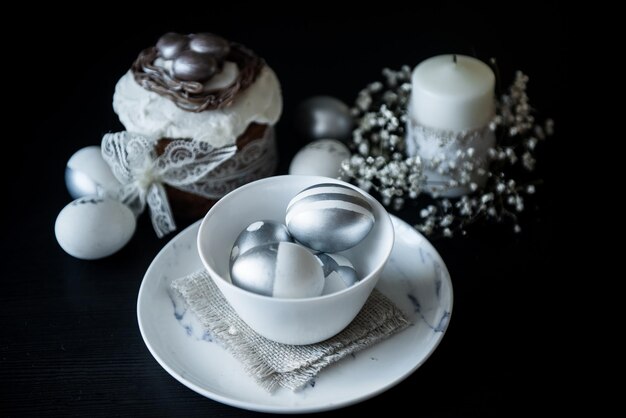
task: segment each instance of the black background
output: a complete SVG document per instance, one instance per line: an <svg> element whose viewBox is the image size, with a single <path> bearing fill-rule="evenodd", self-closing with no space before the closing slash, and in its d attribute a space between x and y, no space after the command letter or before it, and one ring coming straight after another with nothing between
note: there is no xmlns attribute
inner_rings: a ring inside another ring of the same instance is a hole
<svg viewBox="0 0 626 418"><path fill-rule="evenodd" d="M538 210L528 212L519 236L502 227L475 228L467 237L433 241L451 271L456 301L448 332L433 356L407 380L376 398L335 413L363 413L378 408L395 413L403 409L415 416L471 416L510 415L537 408L553 372L546 364L555 352L550 349L554 312L549 303L553 266L556 149L569 126L562 97L566 77L567 33L565 12L556 3L533 7L520 3L505 11L502 6L461 6L447 3L411 10L390 2L339 13L332 4L304 3L288 14L263 15L261 6L234 5L230 10L216 10L214 6L180 12L153 10L154 15L132 18L121 14L81 19L50 19L46 25L24 25L40 37L36 47L20 44L27 82L14 84L17 113L9 115L22 132L12 142L12 157L19 167L6 187L9 198L3 210L5 229L2 239L3 288L0 292L0 416L33 415L240 416L254 413L226 406L196 394L168 375L153 359L141 339L136 318L136 297L144 272L161 247L172 237L157 240L145 215L140 219L135 237L121 252L100 261L80 261L65 254L55 242L53 227L57 214L70 200L62 178L68 158L81 147L99 143L104 133L123 129L111 107L114 85L141 50L167 31L194 32L211 31L247 45L266 59L281 79L285 110L277 128L280 153L280 172L285 172L292 155L306 142L293 129L294 108L311 95L328 94L352 103L359 89L379 78L382 67L413 66L433 54L457 52L497 60L506 86L517 68L530 75L529 96L539 115L556 119L557 135L544 145L539 171L546 182L537 196ZM409 221L415 216L410 210L401 215Z"/></svg>

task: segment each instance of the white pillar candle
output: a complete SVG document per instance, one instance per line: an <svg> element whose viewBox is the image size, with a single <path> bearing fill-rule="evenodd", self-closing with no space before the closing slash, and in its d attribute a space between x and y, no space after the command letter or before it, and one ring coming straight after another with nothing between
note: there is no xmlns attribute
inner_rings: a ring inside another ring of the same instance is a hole
<svg viewBox="0 0 626 418"><path fill-rule="evenodd" d="M453 197L468 193L473 182L477 187L482 186L487 179L473 174L469 179L460 175L457 170L461 163L468 161L476 163L476 167L486 165L486 151L495 144L495 136L487 127L495 113L495 76L492 70L483 62L471 57L460 55L440 55L425 60L414 69L412 76L412 91L408 113L409 119L408 124L407 147L409 154L421 156L427 166L425 171L429 184L428 191L445 196ZM428 166L434 161L442 160L444 164L434 168Z"/></svg>
<svg viewBox="0 0 626 418"><path fill-rule="evenodd" d="M494 115L494 95L495 77L493 72L485 63L472 57L461 55L439 55L426 60L419 64L414 70L412 76L412 115L418 123L433 128L460 131L481 128L490 122Z"/></svg>

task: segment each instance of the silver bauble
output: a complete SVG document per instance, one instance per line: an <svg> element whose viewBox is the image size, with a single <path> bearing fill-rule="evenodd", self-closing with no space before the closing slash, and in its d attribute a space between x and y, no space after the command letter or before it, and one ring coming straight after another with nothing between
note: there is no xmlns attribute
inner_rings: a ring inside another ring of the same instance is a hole
<svg viewBox="0 0 626 418"><path fill-rule="evenodd" d="M322 183L310 187L297 194L288 205L286 213L286 224L289 231L296 240L314 250L329 253L339 252L355 246L367 235L374 225L375 219L372 207L361 193L350 187L334 183Z"/></svg>
<svg viewBox="0 0 626 418"><path fill-rule="evenodd" d="M332 138L340 140L346 140L351 137L353 125L353 119L351 115L349 107L338 99L327 96L317 96L304 101L299 107L296 114L296 127L305 138L312 139Z"/></svg>
<svg viewBox="0 0 626 418"><path fill-rule="evenodd" d="M254 222L247 226L239 235L233 245L230 256L230 267L234 262L238 256L258 246L281 242L293 242L293 239L289 233L285 225L271 221L263 220Z"/></svg>

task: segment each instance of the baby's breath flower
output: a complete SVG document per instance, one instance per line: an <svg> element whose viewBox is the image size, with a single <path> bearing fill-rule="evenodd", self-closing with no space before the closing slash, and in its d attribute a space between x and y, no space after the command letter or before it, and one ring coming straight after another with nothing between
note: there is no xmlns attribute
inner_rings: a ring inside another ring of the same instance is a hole
<svg viewBox="0 0 626 418"><path fill-rule="evenodd" d="M341 164L342 174L366 191L376 191L384 205L389 206L398 212L407 202L417 207L420 221L413 226L425 235L440 235L447 237L466 234L466 226L480 219L491 219L499 222L508 220L513 222L513 232L522 232L517 217L525 208L524 196L536 193L536 179L521 178L513 168L521 167L528 173L533 171L537 163L535 154L538 143L554 133L554 122L548 118L543 125L536 122L526 91L528 76L518 71L509 90L498 99L496 115L489 124L489 128L497 133L498 143L486 152L491 162L488 170L472 159L477 151L473 148L460 149L456 156L457 160L447 160L444 154L430 159L430 168L443 174L453 170L459 173L456 179L448 182L447 187L468 186L472 194L455 199L445 198L433 193L429 198L419 194L426 186L423 163L419 156L407 157L404 140L406 133L407 111L411 90L411 68L405 65L398 71L385 68L382 72L384 80L371 83L358 94L351 112L355 119L355 126L351 146L353 155ZM487 183L481 190L473 179L477 176L486 177ZM423 201L434 202L425 205Z"/></svg>

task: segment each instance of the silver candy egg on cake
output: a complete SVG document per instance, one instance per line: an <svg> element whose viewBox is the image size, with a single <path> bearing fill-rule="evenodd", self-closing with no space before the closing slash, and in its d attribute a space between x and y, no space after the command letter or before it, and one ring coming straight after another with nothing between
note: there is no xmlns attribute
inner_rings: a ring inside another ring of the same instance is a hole
<svg viewBox="0 0 626 418"><path fill-rule="evenodd" d="M171 60L175 58L184 50L188 47L189 41L188 37L184 35L172 32L162 35L157 42L156 47L161 57L166 60Z"/></svg>
<svg viewBox="0 0 626 418"><path fill-rule="evenodd" d="M175 59L173 63L173 72L176 78L185 81L200 81L207 80L215 74L218 68L216 59L211 55L199 53L191 50L187 50L180 53Z"/></svg>
<svg viewBox="0 0 626 418"><path fill-rule="evenodd" d="M115 177L107 164L102 157L100 146L88 146L74 153L67 163L65 173L65 178L66 186L70 195L75 199L85 196L103 196L108 195L115 196L118 192L121 185Z"/></svg>
<svg viewBox="0 0 626 418"><path fill-rule="evenodd" d="M301 191L289 202L286 212L286 224L289 231L296 240L314 250L327 253L339 252L355 246L365 238L374 225L375 219L372 207L361 193L350 187L334 183L323 183L312 186Z"/></svg>
<svg viewBox="0 0 626 418"><path fill-rule="evenodd" d="M232 283L241 288L257 294L282 298L302 298L315 297L321 295L325 282L321 264L315 256L307 249L297 244L288 242L280 242L256 247L240 255L233 264L230 271Z"/></svg>
<svg viewBox="0 0 626 418"><path fill-rule="evenodd" d="M223 61L230 51L230 45L228 41L216 35L205 33L186 35L171 32L162 36L157 42L156 47L159 57L167 62L167 69L171 64L171 75L180 81L204 82L210 79L222 67Z"/></svg>
<svg viewBox="0 0 626 418"><path fill-rule="evenodd" d="M135 217L128 207L113 198L91 197L82 197L68 204L58 215L55 224L55 236L60 246L69 254L77 258L90 260L106 257L118 251L129 241L135 230L136 224Z"/></svg>
<svg viewBox="0 0 626 418"><path fill-rule="evenodd" d="M315 255L321 262L325 280L324 288L321 295L325 295L337 292L345 289L353 285L360 280L353 265L348 258L338 254L319 253Z"/></svg>
<svg viewBox="0 0 626 418"><path fill-rule="evenodd" d="M230 256L230 267L239 256L256 247L269 244L281 242L294 242L285 225L275 222L266 220L262 220L251 223L238 236L232 248Z"/></svg>
<svg viewBox="0 0 626 418"><path fill-rule="evenodd" d="M333 138L340 140L346 140L351 137L353 125L353 119L351 115L349 107L344 103L337 99L329 96L317 96L306 100L299 106L296 115L296 126L302 135L310 139Z"/></svg>
<svg viewBox="0 0 626 418"><path fill-rule="evenodd" d="M193 51L203 54L212 54L219 58L225 57L230 51L230 47L229 43L226 39L210 33L200 33L198 34L190 35L189 48Z"/></svg>

